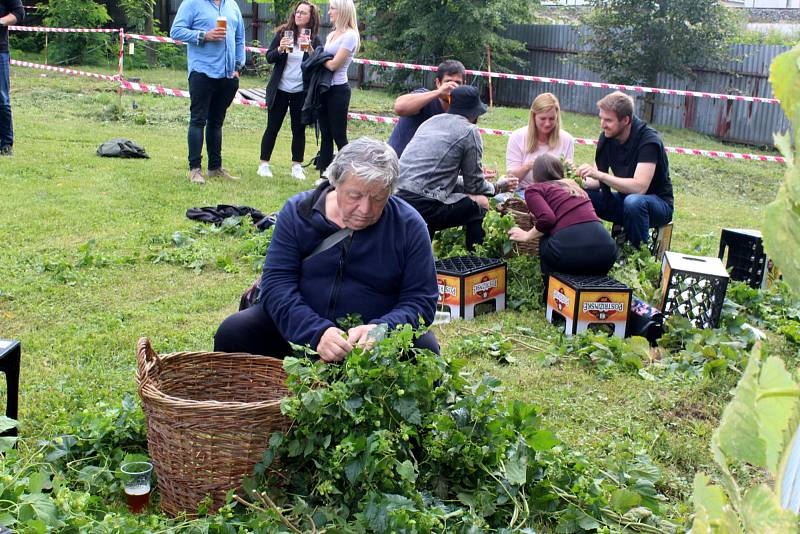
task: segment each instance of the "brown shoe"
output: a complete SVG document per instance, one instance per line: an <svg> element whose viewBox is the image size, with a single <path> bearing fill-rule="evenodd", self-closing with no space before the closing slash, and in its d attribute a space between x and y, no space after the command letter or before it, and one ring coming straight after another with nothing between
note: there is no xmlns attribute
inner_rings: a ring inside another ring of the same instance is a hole
<svg viewBox="0 0 800 534"><path fill-rule="evenodd" d="M239 180L240 178L230 174L229 171L222 167L216 169L209 169L207 174L209 178L212 177L222 177L231 180Z"/></svg>
<svg viewBox="0 0 800 534"><path fill-rule="evenodd" d="M195 168L190 170L189 175L190 182L196 184L205 184L205 180L203 176L201 168Z"/></svg>

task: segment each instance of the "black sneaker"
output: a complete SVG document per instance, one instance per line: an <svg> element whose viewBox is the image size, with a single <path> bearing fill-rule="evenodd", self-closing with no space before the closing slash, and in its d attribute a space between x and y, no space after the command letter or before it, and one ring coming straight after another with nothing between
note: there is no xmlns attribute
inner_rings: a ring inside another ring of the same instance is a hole
<svg viewBox="0 0 800 534"><path fill-rule="evenodd" d="M0 156L13 156L13 152L12 145L7 145L0 147Z"/></svg>

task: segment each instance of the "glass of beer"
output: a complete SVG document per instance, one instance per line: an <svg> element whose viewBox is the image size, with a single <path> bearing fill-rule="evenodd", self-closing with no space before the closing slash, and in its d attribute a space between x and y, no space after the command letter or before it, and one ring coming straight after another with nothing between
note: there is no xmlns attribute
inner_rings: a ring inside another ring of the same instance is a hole
<svg viewBox="0 0 800 534"><path fill-rule="evenodd" d="M292 42L286 47L287 51L287 52L292 53L294 49L294 35L293 31L289 30L285 30L283 34L284 39L288 39Z"/></svg>
<svg viewBox="0 0 800 534"><path fill-rule="evenodd" d="M227 17L223 16L219 16L216 20L216 27L219 28L226 30L227 28Z"/></svg>
<svg viewBox="0 0 800 534"><path fill-rule="evenodd" d="M135 514L140 513L145 509L149 502L149 498L151 491L151 478L153 467L150 462L138 461L140 462L128 462L121 465L120 469L123 474L124 491L127 505L130 512Z"/></svg>
<svg viewBox="0 0 800 534"><path fill-rule="evenodd" d="M311 52L311 29L307 28L303 28L300 33L299 40L300 47L303 52Z"/></svg>

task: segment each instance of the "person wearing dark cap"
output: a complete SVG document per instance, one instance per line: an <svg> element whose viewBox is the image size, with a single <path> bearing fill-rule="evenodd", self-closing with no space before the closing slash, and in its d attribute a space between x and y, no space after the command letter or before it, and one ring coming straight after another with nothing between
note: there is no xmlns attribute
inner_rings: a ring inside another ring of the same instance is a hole
<svg viewBox="0 0 800 534"><path fill-rule="evenodd" d="M504 178L493 184L485 180L482 165L482 141L476 124L478 117L486 113L487 107L481 102L477 88L470 86L461 86L452 89L450 105L447 113L434 116L422 123L401 155L397 195L410 204L421 214L427 225L431 240L436 231L459 226L465 227L467 249L471 251L476 244L482 243L484 235L482 222L489 205L488 197L501 192L512 191L517 187L518 179L513 177Z"/></svg>

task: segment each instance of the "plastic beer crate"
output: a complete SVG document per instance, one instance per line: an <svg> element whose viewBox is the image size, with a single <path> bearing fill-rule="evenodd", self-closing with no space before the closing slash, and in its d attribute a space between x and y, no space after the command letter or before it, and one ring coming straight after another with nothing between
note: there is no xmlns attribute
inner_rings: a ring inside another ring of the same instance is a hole
<svg viewBox="0 0 800 534"><path fill-rule="evenodd" d="M507 266L503 260L473 256L460 256L436 261L436 266L439 295L437 309L449 312L451 318L471 319L482 314L504 310L506 305L506 288Z"/></svg>

